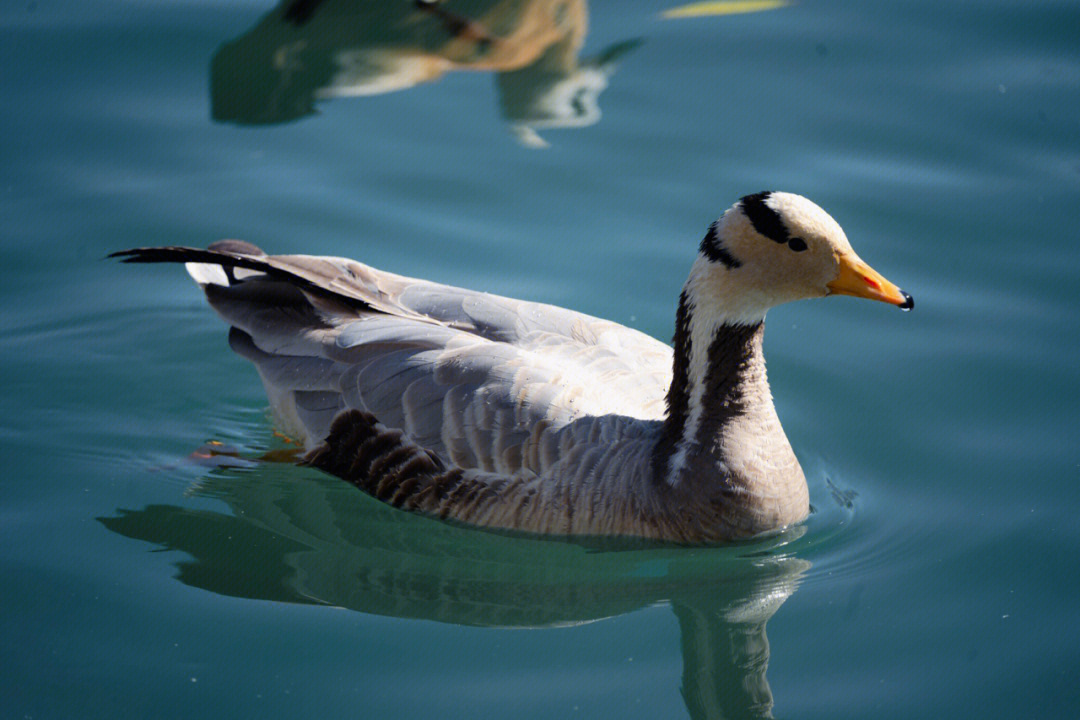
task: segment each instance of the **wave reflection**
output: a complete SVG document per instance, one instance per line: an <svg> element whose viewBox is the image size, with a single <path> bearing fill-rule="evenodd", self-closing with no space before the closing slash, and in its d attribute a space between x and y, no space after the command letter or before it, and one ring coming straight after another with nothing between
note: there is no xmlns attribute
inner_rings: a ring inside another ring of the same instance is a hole
<svg viewBox="0 0 1080 720"><path fill-rule="evenodd" d="M221 46L211 61L211 113L214 120L249 125L284 123L315 114L317 102L334 98L378 95L432 82L453 71L495 72L502 114L516 137L527 146L546 146L538 130L589 126L600 119L599 99L620 58L639 44L638 39L616 43L592 58L579 58L587 31L588 9L586 0L456 0L452 3L418 0L284 0L244 35Z"/></svg>
<svg viewBox="0 0 1080 720"><path fill-rule="evenodd" d="M763 542L711 548L684 548L637 542L584 543L473 530L392 509L335 480L287 466L263 464L250 471L232 468L215 470L190 492L195 496L223 500L231 512L219 512L168 505L151 505L138 510L118 509L115 516L98 518L110 531L184 553L191 558L176 562L180 582L223 595L282 602L329 605L377 615L430 620L467 626L544 628L596 621L661 603L669 604L678 620L683 659L682 694L692 718L770 718L774 699L766 675L770 653L765 623L795 590L810 564L784 553L805 529L800 528Z"/></svg>

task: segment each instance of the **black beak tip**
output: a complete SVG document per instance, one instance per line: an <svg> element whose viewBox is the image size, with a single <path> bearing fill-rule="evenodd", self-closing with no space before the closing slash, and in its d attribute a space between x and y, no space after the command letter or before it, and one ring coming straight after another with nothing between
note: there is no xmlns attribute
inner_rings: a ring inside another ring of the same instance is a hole
<svg viewBox="0 0 1080 720"><path fill-rule="evenodd" d="M901 290L901 293L905 299L904 303L900 304L898 307L902 310L906 312L911 310L914 306L914 302L913 298L910 294L905 291Z"/></svg>

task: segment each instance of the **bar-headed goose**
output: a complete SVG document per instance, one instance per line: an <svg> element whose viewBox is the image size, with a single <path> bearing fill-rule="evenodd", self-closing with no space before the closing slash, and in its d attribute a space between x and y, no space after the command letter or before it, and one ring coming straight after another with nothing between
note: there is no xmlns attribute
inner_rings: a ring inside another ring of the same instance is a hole
<svg viewBox="0 0 1080 720"><path fill-rule="evenodd" d="M797 299L847 294L912 308L912 298L859 260L838 224L816 204L794 194L774 192L744 196L709 228L679 299L673 348L630 328L565 309L393 275L347 259L296 255L269 256L249 243L222 240L205 250L179 247L139 248L115 253L127 262L184 262L216 311L231 325L230 346L257 366L282 429L307 445L306 461L398 507L476 525L555 534L640 536L686 542L726 541L775 530L804 519L809 509L806 481L774 409L762 354L763 320L769 307Z"/></svg>

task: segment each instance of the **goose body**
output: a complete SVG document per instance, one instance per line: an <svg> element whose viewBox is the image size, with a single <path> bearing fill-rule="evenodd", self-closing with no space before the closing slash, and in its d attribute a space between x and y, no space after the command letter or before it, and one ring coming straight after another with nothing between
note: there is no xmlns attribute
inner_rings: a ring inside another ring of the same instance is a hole
<svg viewBox="0 0 1080 720"><path fill-rule="evenodd" d="M777 530L805 518L809 509L806 481L773 407L762 354L763 320L769 306L804 297L849 293L910 308L911 298L857 259L836 222L808 199L784 193L760 193L741 199L708 229L679 301L673 347L627 327L570 310L399 276L342 258L266 254L252 244L228 240L201 249L177 247L139 248L115 253L129 262L184 262L213 307L231 327L230 347L256 365L281 428L307 446L306 462L327 471L396 506L475 525L553 534L638 536L685 542L725 541Z"/></svg>

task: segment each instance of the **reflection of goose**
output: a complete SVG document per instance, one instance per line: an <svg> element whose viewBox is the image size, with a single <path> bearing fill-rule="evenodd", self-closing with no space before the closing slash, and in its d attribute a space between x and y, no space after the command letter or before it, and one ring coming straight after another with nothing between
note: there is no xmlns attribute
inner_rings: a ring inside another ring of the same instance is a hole
<svg viewBox="0 0 1080 720"><path fill-rule="evenodd" d="M806 481L774 410L761 351L765 311L779 303L838 292L911 307L911 298L860 261L835 221L807 199L782 192L744 197L709 229L679 300L674 349L629 328L556 307L509 299L393 275L344 259L266 255L250 244L227 240L208 249L144 248L116 253L136 262L184 261L217 312L232 325L232 348L257 365L281 424L313 449L308 461L395 505L473 524L554 534L629 535L693 542L728 540L773 530L802 520L809 510Z"/></svg>
<svg viewBox="0 0 1080 720"><path fill-rule="evenodd" d="M597 57L584 61L572 68L557 65L553 68L540 61L520 70L497 75L504 117L511 122L513 132L523 144L534 147L544 147L547 143L538 135L537 130L583 127L596 123L600 118L599 95L606 88L618 58L641 43L635 40L613 46Z"/></svg>
<svg viewBox="0 0 1080 720"><path fill-rule="evenodd" d="M478 532L393 511L332 480L313 477L300 482L283 467L263 466L252 472L219 471L200 482L195 494L225 501L230 513L157 505L100 519L110 530L192 556L177 562L178 578L186 584L229 596L336 606L373 614L485 627L554 627L599 620L669 601L679 621L684 662L682 692L692 718L767 717L773 700L766 676L769 654L765 623L795 589L808 562L782 555L779 546L794 539L798 531L764 545L686 550L644 544L593 546Z"/></svg>
<svg viewBox="0 0 1080 720"><path fill-rule="evenodd" d="M216 120L246 124L280 123L312 114L316 100L336 97L373 95L409 88L457 69L498 72L503 111L518 135L531 144L542 144L534 129L584 126L599 119L597 100L615 66L615 60L637 43L620 43L592 60L578 61L587 26L586 0L457 0L443 3L412 0L285 0L245 35L220 47L211 64L212 115Z"/></svg>

